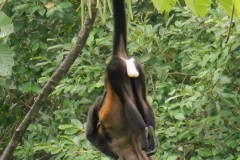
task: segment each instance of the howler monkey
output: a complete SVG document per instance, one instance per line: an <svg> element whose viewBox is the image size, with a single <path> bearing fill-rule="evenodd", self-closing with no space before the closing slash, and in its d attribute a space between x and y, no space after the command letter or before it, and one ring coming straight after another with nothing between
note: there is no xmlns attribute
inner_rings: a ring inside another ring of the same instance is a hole
<svg viewBox="0 0 240 160"><path fill-rule="evenodd" d="M140 64L136 58L128 58L126 46L127 45L126 21L124 0L112 0L113 4L114 33L113 38L113 47L112 58L107 66L105 76L105 90L103 95L97 98L95 103L89 112L86 133L87 139L97 148L106 155L119 160L148 160L153 159L147 156L153 155L156 151L157 144L154 132L155 126L155 121L153 112L147 101L146 97L145 78Z"/></svg>

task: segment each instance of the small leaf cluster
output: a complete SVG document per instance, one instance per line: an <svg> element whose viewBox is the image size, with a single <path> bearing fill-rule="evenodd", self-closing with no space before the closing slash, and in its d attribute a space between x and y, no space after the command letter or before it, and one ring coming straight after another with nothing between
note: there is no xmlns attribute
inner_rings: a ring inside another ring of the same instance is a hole
<svg viewBox="0 0 240 160"><path fill-rule="evenodd" d="M177 3L178 4L185 6L186 6L196 15L203 17L208 13L208 9L211 8L216 5L221 6L223 7L229 16L231 16L233 11L233 17L235 18L240 15L240 2L237 0L195 0L152 0L152 2L156 9L161 13L164 13L167 18L169 13Z"/></svg>

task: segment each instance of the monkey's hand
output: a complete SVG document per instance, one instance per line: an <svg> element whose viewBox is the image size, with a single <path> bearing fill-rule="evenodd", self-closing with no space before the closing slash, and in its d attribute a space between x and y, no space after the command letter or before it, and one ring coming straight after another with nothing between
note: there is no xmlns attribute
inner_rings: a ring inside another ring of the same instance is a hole
<svg viewBox="0 0 240 160"><path fill-rule="evenodd" d="M151 126L149 126L145 128L145 134L143 138L142 136L142 149L146 152L147 156L149 156L154 155L157 149L157 142L153 127Z"/></svg>

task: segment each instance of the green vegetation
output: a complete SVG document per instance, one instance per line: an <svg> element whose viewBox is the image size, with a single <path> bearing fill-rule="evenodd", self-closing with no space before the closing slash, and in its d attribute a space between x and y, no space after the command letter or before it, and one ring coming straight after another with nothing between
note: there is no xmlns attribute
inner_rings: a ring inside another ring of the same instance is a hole
<svg viewBox="0 0 240 160"><path fill-rule="evenodd" d="M171 11L167 20L155 10L153 11L154 6L148 1L137 1L132 4L133 20L129 20L128 37L128 47L130 55L139 57L145 69L148 93L148 98L155 112L157 125L156 133L158 138L159 145L155 160L175 160L179 159L200 160L240 160L240 27L240 19L235 19L231 29L230 38L226 44L230 18L222 7L214 4L204 18L199 17L187 8L178 4ZM79 10L80 2L76 0L64 1L56 0L52 7L44 0L15 0L5 4L0 15L0 154L4 150L14 131L26 114L40 90L74 45L77 32L81 29L82 23L81 19L83 11ZM88 109L92 104L97 96L103 92L104 70L106 65L110 58L112 38L112 17L106 12L106 23L98 16L84 48L81 54L53 92L43 103L41 110L28 129L14 154L15 159L22 159L33 160L40 159L92 160L109 159L94 149L86 139L84 129Z"/></svg>

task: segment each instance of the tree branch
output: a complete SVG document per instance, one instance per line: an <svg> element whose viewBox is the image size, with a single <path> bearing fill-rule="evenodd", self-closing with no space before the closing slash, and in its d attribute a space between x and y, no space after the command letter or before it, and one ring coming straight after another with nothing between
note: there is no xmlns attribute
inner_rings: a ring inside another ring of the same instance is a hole
<svg viewBox="0 0 240 160"><path fill-rule="evenodd" d="M39 111L41 107L41 102L49 96L49 95L59 83L62 77L67 73L69 69L76 59L80 53L86 42L90 31L91 31L96 15L96 0L94 0L92 6L92 16L90 19L89 15L85 18L84 24L82 28L78 34L76 43L74 47L69 53L68 55L59 67L53 74L48 82L46 83L41 92L36 98L31 108L21 123L18 127L13 135L11 140L8 145L5 149L2 155L0 160L5 160L10 159L17 146L21 140L28 127L36 115Z"/></svg>

